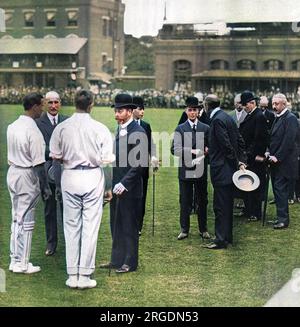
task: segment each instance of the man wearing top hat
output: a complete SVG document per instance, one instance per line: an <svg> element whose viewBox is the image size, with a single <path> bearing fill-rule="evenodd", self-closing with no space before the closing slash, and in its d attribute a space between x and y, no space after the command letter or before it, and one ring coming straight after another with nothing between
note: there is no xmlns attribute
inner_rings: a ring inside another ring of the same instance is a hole
<svg viewBox="0 0 300 327"><path fill-rule="evenodd" d="M144 103L143 98L138 96L133 96L133 103L138 107L135 109L133 109L133 117L141 127L145 130L147 137L148 142L147 145L147 151L149 155L151 168L153 166L153 173L157 170L159 166L159 162L156 156L156 147L153 141L151 128L150 124L143 120L144 114ZM149 174L149 166L144 168L142 176L143 180L143 196L141 204L141 208L139 228L139 233L141 234L145 212L146 199L147 193Z"/></svg>
<svg viewBox="0 0 300 327"><path fill-rule="evenodd" d="M248 221L256 221L261 219L262 215L263 186L265 178L266 178L265 165L260 159L264 154L268 145L268 133L267 122L261 110L257 106L257 97L255 97L251 91L244 91L241 95L241 102L244 107L247 114L244 120L240 125L239 130L245 142L246 152L248 160L247 163L247 168L255 173L259 178L261 182L260 186L255 191L244 193L245 213L248 218Z"/></svg>
<svg viewBox="0 0 300 327"><path fill-rule="evenodd" d="M61 102L60 97L58 93L54 91L51 91L46 94L45 99L45 103L47 110L40 118L36 119L36 123L38 127L43 135L46 145L45 157L46 161L45 166L47 172L52 167L53 161L49 156L49 144L51 136L56 126L69 117L60 114ZM44 207L45 225L47 245L45 255L50 256L54 254L56 250L57 244L57 194L57 190L56 185L54 181L49 179L49 183L52 193L48 200L44 201ZM56 162L53 168L60 171L60 165ZM62 204L60 201L60 211L62 215Z"/></svg>
<svg viewBox="0 0 300 327"><path fill-rule="evenodd" d="M195 196L198 220L198 225L200 236L209 240L210 236L207 230L207 206L208 202L207 195L207 161L206 156L208 148L208 138L209 126L198 121L199 108L200 106L197 97L188 97L186 100L186 109L187 121L177 126L172 144L171 150L172 154L180 158L178 172L180 200L180 222L181 230L177 240L182 240L188 237L190 226L190 214L192 209L193 199L193 191L195 192Z"/></svg>
<svg viewBox="0 0 300 327"><path fill-rule="evenodd" d="M107 264L101 264L99 268L116 268L116 273L125 273L135 271L138 266L139 223L140 213L139 207L142 200L143 192L142 176L143 168L148 166L148 154L147 147L148 141L145 131L133 118L133 110L137 107L133 102L132 97L128 94L117 94L115 98L115 102L112 106L115 112L115 118L118 123L118 127L114 145L115 149L116 161L113 171L112 185L113 197L110 203L110 218L112 238L112 245L111 262Z"/></svg>

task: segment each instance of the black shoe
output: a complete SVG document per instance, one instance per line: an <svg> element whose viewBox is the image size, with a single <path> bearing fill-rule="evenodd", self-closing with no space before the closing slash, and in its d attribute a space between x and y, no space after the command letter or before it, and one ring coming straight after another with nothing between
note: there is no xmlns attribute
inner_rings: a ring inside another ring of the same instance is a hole
<svg viewBox="0 0 300 327"><path fill-rule="evenodd" d="M45 255L47 256L51 256L55 254L55 250L52 250L48 249L45 251Z"/></svg>
<svg viewBox="0 0 300 327"><path fill-rule="evenodd" d="M133 270L129 268L131 267L125 264L124 264L114 272L119 273L127 273L133 271Z"/></svg>
<svg viewBox="0 0 300 327"><path fill-rule="evenodd" d="M141 230L140 232L139 230L138 235L141 236L142 234Z"/></svg>
<svg viewBox="0 0 300 327"><path fill-rule="evenodd" d="M211 243L207 245L202 246L205 248L213 250L224 249L226 249L226 246L224 245L219 244L215 243Z"/></svg>
<svg viewBox="0 0 300 327"><path fill-rule="evenodd" d="M182 240L188 237L188 233L182 232L181 231L177 238L178 240Z"/></svg>
<svg viewBox="0 0 300 327"><path fill-rule="evenodd" d="M288 228L288 225L287 225L283 223L276 223L278 224L274 224L273 228L276 229L283 229Z"/></svg>

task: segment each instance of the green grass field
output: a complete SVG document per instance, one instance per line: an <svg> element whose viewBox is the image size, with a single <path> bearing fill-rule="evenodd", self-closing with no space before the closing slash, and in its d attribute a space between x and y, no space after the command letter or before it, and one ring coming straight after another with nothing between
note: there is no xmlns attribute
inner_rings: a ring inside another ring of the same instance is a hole
<svg viewBox="0 0 300 327"><path fill-rule="evenodd" d="M191 307L210 306L262 306L291 276L292 269L300 267L300 253L299 249L300 239L300 204L290 206L291 216L290 228L280 231L275 231L269 226L263 228L259 222L249 223L243 218L234 218L234 246L226 250L210 251L201 247L202 242L197 233L196 216L191 216L191 233L188 239L178 242L179 223L178 181L176 168L161 168L156 176L156 206L155 237L152 236L152 180L150 178L144 230L140 240L139 268L136 272L119 276L112 271L110 277L106 270L96 269L94 276L98 283L97 288L83 291L68 289L65 285L66 276L64 244L61 225L58 250L54 257L45 257L45 233L41 202L37 211L31 258L32 262L41 266L42 272L32 276L12 274L8 271L10 226L11 221L9 196L6 185L6 129L8 124L15 120L22 111L21 106L1 105L0 110L0 234L0 267L6 271L6 293L0 293L0 306L91 306L104 307L127 306L131 307L156 306L187 306ZM147 109L145 120L151 123L153 131L173 131L181 114L180 110ZM108 261L110 257L111 241L109 226L109 212L106 206L102 219L97 250L97 263ZM113 131L116 126L111 108L94 108L92 116L104 123ZM209 231L214 232L214 217L212 209L212 188L209 184ZM274 218L274 206L268 206L268 219ZM63 113L71 115L73 108L64 108Z"/></svg>

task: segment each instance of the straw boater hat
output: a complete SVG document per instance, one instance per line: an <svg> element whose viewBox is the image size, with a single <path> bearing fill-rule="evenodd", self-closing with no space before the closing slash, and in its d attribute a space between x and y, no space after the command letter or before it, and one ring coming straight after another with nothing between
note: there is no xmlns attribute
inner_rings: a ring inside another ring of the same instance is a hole
<svg viewBox="0 0 300 327"><path fill-rule="evenodd" d="M242 170L240 169L234 173L232 178L235 185L240 190L248 192L256 190L259 186L260 184L260 180L258 176L253 172L249 170Z"/></svg>

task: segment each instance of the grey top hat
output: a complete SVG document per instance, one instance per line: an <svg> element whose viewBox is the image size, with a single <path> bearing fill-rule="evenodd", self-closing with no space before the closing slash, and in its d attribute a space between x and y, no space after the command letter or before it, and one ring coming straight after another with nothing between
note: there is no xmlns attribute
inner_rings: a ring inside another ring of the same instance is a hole
<svg viewBox="0 0 300 327"><path fill-rule="evenodd" d="M232 178L233 182L237 188L243 191L248 192L256 190L259 186L260 184L260 180L258 176L253 172L249 170L242 170L240 169L234 173Z"/></svg>

